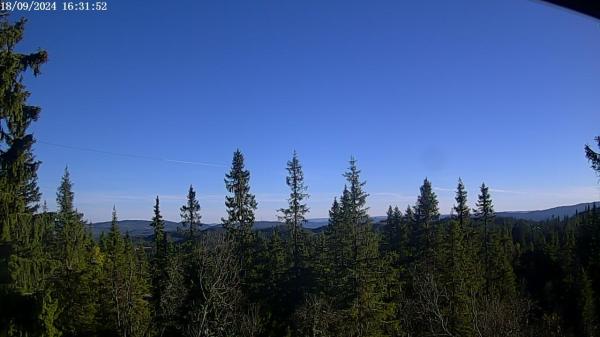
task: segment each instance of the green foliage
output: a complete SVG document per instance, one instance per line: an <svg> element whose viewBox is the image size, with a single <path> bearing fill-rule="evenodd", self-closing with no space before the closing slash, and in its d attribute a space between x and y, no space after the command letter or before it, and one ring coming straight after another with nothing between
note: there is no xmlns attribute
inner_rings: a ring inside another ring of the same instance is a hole
<svg viewBox="0 0 600 337"><path fill-rule="evenodd" d="M0 312L0 335L17 335L40 334L42 322L36 313L43 307L42 296L52 269L45 245L51 234L48 217L35 215L40 197L39 189L37 185L37 171L40 163L35 158L32 149L35 140L29 129L32 123L38 119L41 109L26 103L30 95L23 82L23 77L30 69L35 77L40 74L41 65L47 61L46 51L41 51L25 54L14 51L23 38L26 20L22 19L11 23L7 14L3 13L0 17L0 256L0 307L4 307Z"/></svg>
<svg viewBox="0 0 600 337"><path fill-rule="evenodd" d="M303 265L304 241L305 240L303 228L309 209L305 201L310 196L306 193L307 189L304 183L304 176L301 165L296 152L294 151L293 157L287 164L288 175L286 178L286 183L290 189L290 195L288 199L288 207L279 210L282 214L280 218L288 227L290 235L290 246L292 266L292 271L295 279L299 278L299 274Z"/></svg>
<svg viewBox="0 0 600 337"><path fill-rule="evenodd" d="M437 226L439 218L439 213L437 197L432 188L431 182L426 178L420 188L420 194L418 197L414 210L412 231L410 239L412 253L418 268L432 274L436 269L440 261L438 245L440 238Z"/></svg>
<svg viewBox="0 0 600 337"><path fill-rule="evenodd" d="M42 307L41 311L39 315L39 319L42 327L40 335L44 337L60 337L62 334L60 330L55 326L55 322L57 318L59 310L59 302L52 297L48 291L46 291L43 298L42 303Z"/></svg>
<svg viewBox="0 0 600 337"><path fill-rule="evenodd" d="M489 188L483 183L480 188L480 192L474 213L476 222L476 231L480 234L482 239L479 242L478 252L483 258L483 264L484 290L486 294L490 294L492 285L491 286L493 276L492 275L493 271L491 265L490 257L492 256L491 249L492 242L490 226L492 225L495 215L491 197L489 193ZM499 248L496 245L495 248Z"/></svg>
<svg viewBox="0 0 600 337"><path fill-rule="evenodd" d="M264 323L265 334L269 336L278 336L285 335L290 324L289 318L296 308L296 298L298 290L292 287L299 285L297 280L293 279L291 257L287 250L290 244L282 239L279 229L275 228L269 237L259 236L257 242L258 249L254 262L253 276L251 279L253 286L250 292L250 300L259 303L261 307L261 315L270 318Z"/></svg>
<svg viewBox="0 0 600 337"><path fill-rule="evenodd" d="M600 173L600 153L595 152L589 145L585 145L585 153L587 158L590 162L592 169L594 169L599 175ZM594 139L597 143L598 147L600 147L600 136L599 136Z"/></svg>
<svg viewBox="0 0 600 337"><path fill-rule="evenodd" d="M581 324L580 328L583 336L596 336L598 333L597 316L593 290L591 282L583 268L579 271L578 279L580 320Z"/></svg>
<svg viewBox="0 0 600 337"><path fill-rule="evenodd" d="M335 305L347 306L353 297L353 294L350 270L353 263L353 230L349 222L344 221L344 217L341 206L335 197L329 215L329 223L324 236L324 245L328 248L324 257L324 272L322 286L327 294L335 299ZM349 194L348 190L345 187L342 199L347 199Z"/></svg>
<svg viewBox="0 0 600 337"><path fill-rule="evenodd" d="M23 76L28 70L32 70L35 76L39 75L41 66L47 59L46 51L40 51L28 54L22 54L13 50L23 37L26 20L21 19L14 23L9 22L8 16L1 16L0 21L0 84L0 209L3 215L0 221L0 239L6 241L10 240L12 228L18 225L16 216L33 213L37 210L40 194L37 185L37 171L40 161L36 161L32 151L32 147L35 141L32 134L27 132L32 123L38 119L41 109L27 104L27 100L30 95L23 83Z"/></svg>
<svg viewBox="0 0 600 337"><path fill-rule="evenodd" d="M66 168L57 193L57 202L58 210L56 214L55 227L56 238L55 257L59 264L56 271L55 288L57 292L57 297L61 308L58 318L57 327L66 335L77 335L78 331L91 332L94 328L96 307L93 295L93 284L97 276L91 267L91 249L94 244L86 234L82 216L74 209L74 194L72 190L72 184L68 170Z"/></svg>
<svg viewBox="0 0 600 337"><path fill-rule="evenodd" d="M196 193L191 185L190 185L187 197L187 203L180 208L181 213L182 223L188 229L185 229L189 239L193 239L198 231L200 224L201 216L199 212L200 210L200 206L198 201L196 198Z"/></svg>
<svg viewBox="0 0 600 337"><path fill-rule="evenodd" d="M184 281L185 273L184 267L186 261L184 261L185 255L175 246L169 242L167 250L165 269L160 272L164 274L157 285L158 289L153 288L155 293L160 292L160 297L154 297L153 326L154 333L159 336L177 336L181 330L180 318L183 310L183 302L187 292Z"/></svg>
<svg viewBox="0 0 600 337"><path fill-rule="evenodd" d="M64 268L65 272L77 272L85 267L85 251L87 239L81 213L79 215L74 207L74 194L72 190L73 185L70 179L70 174L66 168L57 193L56 201L58 208L56 220L57 245L58 251L58 259L64 262Z"/></svg>
<svg viewBox="0 0 600 337"><path fill-rule="evenodd" d="M378 336L383 334L383 322L385 315L392 315L391 310L386 310L386 305L383 301L384 295L384 288L379 276L384 267L379 257L379 240L373 229L367 213L368 209L366 205L368 194L362 190L366 183L360 180L360 171L357 167L355 159L351 157L349 170L344 174L348 183L344 190L339 204L335 198L330 213L330 222L325 234L327 244L329 248L325 269L328 274L323 278L329 281L324 290L332 300L333 307L344 320L345 333L350 336Z"/></svg>
<svg viewBox="0 0 600 337"><path fill-rule="evenodd" d="M173 261L172 255L173 253L168 241L164 227L164 221L160 211L160 205L158 195L155 202L154 213L151 225L154 230L153 240L154 244L152 254L150 258L150 268L152 292L152 299L154 328L158 330L162 333L166 330L173 318L173 303L168 291L173 287L173 275L174 271L172 269L178 266L177 261Z"/></svg>
<svg viewBox="0 0 600 337"><path fill-rule="evenodd" d="M105 256L103 267L103 291L105 295L102 305L102 316L109 331L122 336L144 336L149 324L149 306L144 297L148 292L147 278L145 265L139 261L144 256L137 253L129 237L123 237L119 229L116 210L113 210L113 217L110 231L102 245Z"/></svg>
<svg viewBox="0 0 600 337"><path fill-rule="evenodd" d="M234 154L231 169L225 178L225 185L228 192L233 194L226 197L225 205L228 217L222 219L223 226L234 239L238 247L242 260L242 269L246 268L247 260L251 258L251 251L254 239L254 235L252 228L255 219L254 212L258 206L254 195L250 193L250 175L249 171L245 169L244 161L244 157L240 150L236 150Z"/></svg>

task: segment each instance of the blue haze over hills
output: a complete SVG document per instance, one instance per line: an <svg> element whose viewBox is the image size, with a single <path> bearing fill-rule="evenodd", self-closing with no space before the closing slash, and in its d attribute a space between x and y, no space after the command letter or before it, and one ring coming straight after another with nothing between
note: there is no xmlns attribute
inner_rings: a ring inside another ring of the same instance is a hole
<svg viewBox="0 0 600 337"><path fill-rule="evenodd" d="M504 217L535 221L541 221L550 219L554 217L560 217L573 216L578 212L582 212L595 204L600 207L600 201L584 203L574 205L560 206L543 210L523 211L503 211L495 213L497 217ZM119 224L121 231L126 232L133 236L147 236L152 235L153 230L150 225L151 221L147 220L120 220ZM328 222L328 218L312 218L308 219L304 227L310 229L317 229L326 226ZM255 221L254 230L266 230L283 225L280 221ZM94 235L97 236L102 232L106 232L110 229L111 221L101 222L91 224L91 228ZM167 232L176 232L181 225L179 222L165 220L165 228ZM203 229L216 229L221 228L220 224L210 223L212 224L203 224ZM372 221L376 223L385 219L385 216L373 216ZM442 215L443 218L449 215Z"/></svg>

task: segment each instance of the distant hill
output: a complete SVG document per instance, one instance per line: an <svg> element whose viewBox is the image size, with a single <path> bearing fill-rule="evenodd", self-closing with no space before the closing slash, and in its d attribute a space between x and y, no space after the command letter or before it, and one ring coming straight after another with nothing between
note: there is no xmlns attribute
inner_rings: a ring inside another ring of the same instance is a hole
<svg viewBox="0 0 600 337"><path fill-rule="evenodd" d="M311 219L307 219L307 221L304 226L306 228L311 229L315 229L323 227L327 225L329 221L329 218L313 218ZM375 217L371 217L371 221L374 223L378 223L387 218L386 216L373 216Z"/></svg>
<svg viewBox="0 0 600 337"><path fill-rule="evenodd" d="M123 233L128 233L132 236L149 236L153 234L153 229L150 225L152 221L146 220L119 220L118 222L120 231ZM106 222L100 222L91 224L92 234L97 237L103 232L107 233L110 229L112 222L108 221ZM257 230L261 230L270 229L282 225L282 223L275 221L256 221L254 227ZM165 221L165 230L168 232L176 232L179 227L182 227L181 223L170 221ZM202 224L202 230L207 230L209 229L214 230L222 228L222 224Z"/></svg>
<svg viewBox="0 0 600 337"><path fill-rule="evenodd" d="M124 233L128 233L132 236L148 236L153 234L153 229L150 225L151 221L145 220L118 220L120 231ZM94 223L90 225L91 229L94 236L99 236L103 232L110 232L111 222L107 221L108 222L104 222ZM167 232L175 232L180 225L181 224L176 222L170 221L165 221L165 228Z"/></svg>
<svg viewBox="0 0 600 337"><path fill-rule="evenodd" d="M584 203L566 206L561 206L543 210L525 211L505 211L495 213L499 217L509 217L519 219L535 221L540 221L558 217L572 216L577 212L582 212L595 203L600 207L600 201L595 202ZM153 229L150 225L151 221L145 220L122 220L118 222L120 229L123 233L128 233L132 236L149 236L153 234ZM276 221L255 221L254 230L269 230L283 225L283 223ZM321 228L328 224L328 218L313 218L307 220L305 227L313 230ZM103 232L110 231L111 221L105 222L94 223L90 226L94 236L98 236ZM171 221L165 221L165 228L167 232L176 232L178 227L182 224ZM202 229L205 230L209 229L213 230L217 230L221 228L221 224L203 224ZM371 218L374 223L378 223L385 219L385 216L375 216ZM447 217L447 214L441 217Z"/></svg>
<svg viewBox="0 0 600 337"><path fill-rule="evenodd" d="M561 206L543 210L525 211L511 211L497 212L496 215L500 217L509 217L526 220L539 221L550 219L554 217L558 217L561 218L567 216L573 216L577 212L583 212L589 207L591 208L595 203L598 208L600 205L600 201L595 201L597 202L582 203L574 205L565 206Z"/></svg>

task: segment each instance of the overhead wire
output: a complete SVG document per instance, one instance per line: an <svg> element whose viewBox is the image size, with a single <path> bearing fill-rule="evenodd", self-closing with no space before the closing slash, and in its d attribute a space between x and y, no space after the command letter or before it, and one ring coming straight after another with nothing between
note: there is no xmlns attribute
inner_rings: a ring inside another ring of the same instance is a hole
<svg viewBox="0 0 600 337"><path fill-rule="evenodd" d="M143 155L127 153L123 153L92 148L68 145L50 142L43 140L37 139L36 143L73 150L88 152L99 153L109 155L132 158L150 160L160 161L170 163L192 165L212 167L226 167L226 165L217 163L203 162L171 159L159 157Z"/></svg>

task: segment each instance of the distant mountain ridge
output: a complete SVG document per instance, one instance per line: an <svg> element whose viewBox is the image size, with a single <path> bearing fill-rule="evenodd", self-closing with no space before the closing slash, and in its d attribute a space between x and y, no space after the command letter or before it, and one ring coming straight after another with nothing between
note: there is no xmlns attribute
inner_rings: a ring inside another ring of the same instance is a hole
<svg viewBox="0 0 600 337"><path fill-rule="evenodd" d="M589 208L593 207L594 203L598 208L600 205L600 201L594 201L596 202L582 203L574 205L560 206L547 209L543 210L523 211L509 211L497 212L495 216L504 217L509 217L526 220L539 221L550 219L554 217L562 218L566 216L573 216L578 212L580 213L584 211L589 207Z"/></svg>
<svg viewBox="0 0 600 337"><path fill-rule="evenodd" d="M578 212L582 212L595 204L600 208L600 201L594 201L596 202L582 203L574 205L560 206L543 210L523 211L503 211L495 213L497 217L509 217L519 219L535 221L541 221L557 217L573 216ZM146 220L118 220L120 230L125 233L129 233L132 236L149 236L153 234L153 229L150 225L152 221ZM328 218L313 218L307 220L304 227L310 229L317 229L328 225ZM106 232L110 231L111 221L90 224L90 227L94 236L99 236L101 232ZM255 221L254 230L265 230L275 228L284 224L278 221ZM181 223L165 220L165 228L167 232L176 232ZM221 224L202 224L202 230L221 228ZM375 216L371 218L373 222L377 223L385 219L385 216ZM448 215L442 215L442 217L448 217Z"/></svg>

